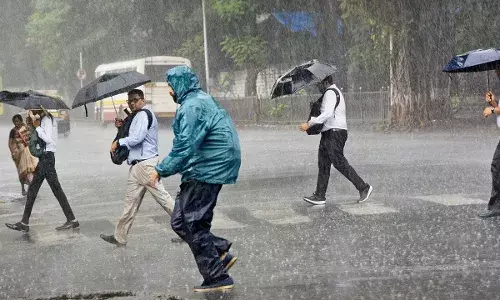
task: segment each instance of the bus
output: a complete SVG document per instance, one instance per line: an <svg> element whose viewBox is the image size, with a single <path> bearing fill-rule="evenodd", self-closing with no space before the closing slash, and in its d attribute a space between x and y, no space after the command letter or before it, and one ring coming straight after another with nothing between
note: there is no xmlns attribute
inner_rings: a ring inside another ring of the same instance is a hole
<svg viewBox="0 0 500 300"><path fill-rule="evenodd" d="M176 66L183 65L191 66L191 61L187 58L171 56L154 56L125 61L103 64L98 66L95 71L95 78L107 73L120 73L130 71L136 71L149 77L151 82L139 87L144 93L146 102L146 107L150 109L160 121L165 121L174 118L177 106L168 92L168 85L166 82L165 75L168 70ZM95 109L96 120L105 124L113 122L117 116L123 119L125 116L124 109L128 107L126 102L128 98L126 93L122 93L96 102Z"/></svg>

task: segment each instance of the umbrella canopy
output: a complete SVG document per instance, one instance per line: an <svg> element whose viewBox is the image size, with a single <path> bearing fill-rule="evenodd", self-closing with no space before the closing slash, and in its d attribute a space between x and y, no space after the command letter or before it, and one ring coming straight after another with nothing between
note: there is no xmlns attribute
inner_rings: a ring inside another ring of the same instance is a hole
<svg viewBox="0 0 500 300"><path fill-rule="evenodd" d="M481 49L473 50L463 54L456 56L450 60L443 70L445 72L451 73L466 72L476 72L494 70L500 67L500 49L491 48L485 50Z"/></svg>
<svg viewBox="0 0 500 300"><path fill-rule="evenodd" d="M135 71L129 71L131 72L117 73L111 73L105 74L99 77L80 89L77 94L73 102L72 107L73 108L80 106L122 93L145 84L146 83L151 81L147 76Z"/></svg>
<svg viewBox="0 0 500 300"><path fill-rule="evenodd" d="M271 91L271 98L292 94L311 84L319 82L337 71L336 67L326 63L321 62L317 60L313 60L294 67L278 78Z"/></svg>
<svg viewBox="0 0 500 300"><path fill-rule="evenodd" d="M0 91L0 102L10 105L22 108L27 110L34 109L69 109L69 108L62 99L56 97L50 96L30 90L25 92L18 92Z"/></svg>

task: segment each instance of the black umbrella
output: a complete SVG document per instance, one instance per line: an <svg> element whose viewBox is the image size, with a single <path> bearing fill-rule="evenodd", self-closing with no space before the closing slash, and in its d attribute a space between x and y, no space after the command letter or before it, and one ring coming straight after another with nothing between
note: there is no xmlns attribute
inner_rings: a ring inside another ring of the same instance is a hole
<svg viewBox="0 0 500 300"><path fill-rule="evenodd" d="M32 109L69 109L69 108L62 99L55 97L46 95L35 91L30 90L25 92L18 92L0 91L0 102L22 108L27 110Z"/></svg>
<svg viewBox="0 0 500 300"><path fill-rule="evenodd" d="M292 94L311 84L319 82L337 71L336 67L326 63L320 62L317 60L313 60L294 67L278 78L271 91L271 98Z"/></svg>
<svg viewBox="0 0 500 300"><path fill-rule="evenodd" d="M500 49L491 48L485 50L481 49L473 50L463 54L458 55L452 58L444 68L443 72L451 73L468 72L476 72L487 71L491 70L500 69ZM488 75L488 90L489 88L489 73Z"/></svg>
<svg viewBox="0 0 500 300"><path fill-rule="evenodd" d="M99 77L80 89L75 97L72 106L74 108L109 97L125 92L151 81L147 76L135 71L129 71L131 72L119 73L111 73L105 74ZM85 105L86 115L87 113L87 109Z"/></svg>
<svg viewBox="0 0 500 300"><path fill-rule="evenodd" d="M500 65L500 49L491 48L485 50L481 49L473 50L463 54L456 56L450 60L443 70L445 72L451 73L464 72L475 72L493 70L497 69Z"/></svg>

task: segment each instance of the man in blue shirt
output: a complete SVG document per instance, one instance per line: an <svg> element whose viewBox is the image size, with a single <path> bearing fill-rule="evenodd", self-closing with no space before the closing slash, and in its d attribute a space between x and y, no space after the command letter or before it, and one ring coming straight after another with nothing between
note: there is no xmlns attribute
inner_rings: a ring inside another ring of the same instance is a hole
<svg viewBox="0 0 500 300"><path fill-rule="evenodd" d="M128 104L133 113L128 117L133 117L130 127L128 136L113 142L111 149L112 154L120 146L126 146L129 150L129 155L126 162L131 165L127 182L124 211L116 226L114 235L101 235L101 238L108 242L121 246L127 245L127 236L146 191L149 191L154 198L170 216L173 210L174 202L171 196L164 188L161 182L157 182L153 185L148 185L149 181L153 174L156 174L155 167L158 162L158 123L156 118L152 112L149 113L153 119L149 128L149 117L145 107L145 101L143 92L138 89L132 89L128 94Z"/></svg>
<svg viewBox="0 0 500 300"><path fill-rule="evenodd" d="M231 184L236 182L241 162L241 155L239 139L230 116L211 96L201 90L196 74L188 66L178 66L169 70L166 75L168 83L172 89L170 93L175 101L180 105L176 113L173 125L174 136L173 147L170 153L156 168L158 174L152 177L150 185L155 185L159 176L167 177L178 173L182 175L182 183L176 199L171 221L172 228L190 247L204 281L200 286L193 288L197 292L206 292L232 289L234 280L227 273L236 260L229 252L230 242L214 235L210 232L213 213L222 184Z"/></svg>

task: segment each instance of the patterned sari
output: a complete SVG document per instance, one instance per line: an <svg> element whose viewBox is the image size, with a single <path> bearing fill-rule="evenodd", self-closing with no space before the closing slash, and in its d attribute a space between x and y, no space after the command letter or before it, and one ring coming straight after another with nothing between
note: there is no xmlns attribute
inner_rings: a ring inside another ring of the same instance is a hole
<svg viewBox="0 0 500 300"><path fill-rule="evenodd" d="M37 158L31 155L28 147L30 132L27 126L24 124L18 129L15 127L12 129L9 141L9 147L18 172L20 182L28 184L32 178L33 174L38 163Z"/></svg>

